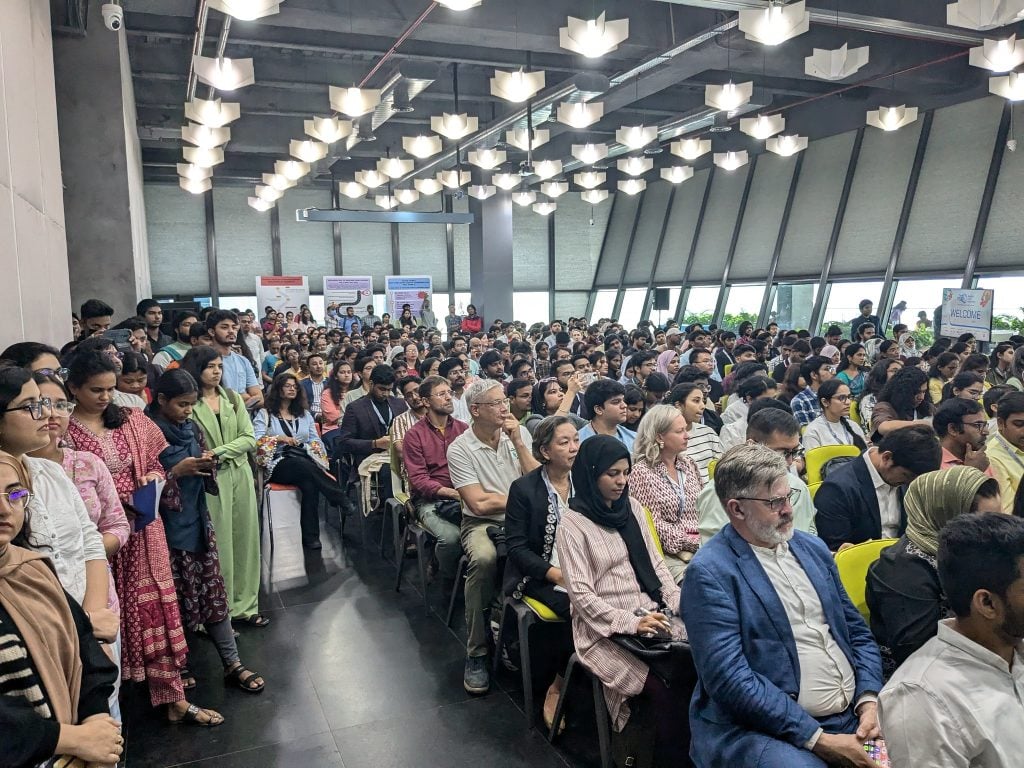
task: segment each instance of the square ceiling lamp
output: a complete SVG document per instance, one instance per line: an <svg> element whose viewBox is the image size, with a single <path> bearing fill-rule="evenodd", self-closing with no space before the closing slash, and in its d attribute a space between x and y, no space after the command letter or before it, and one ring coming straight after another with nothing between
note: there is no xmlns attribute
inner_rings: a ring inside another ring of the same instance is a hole
<svg viewBox="0 0 1024 768"><path fill-rule="evenodd" d="M588 171L575 174L573 178L576 184L587 189L593 189L603 184L606 180L606 174L601 172Z"/></svg>
<svg viewBox="0 0 1024 768"><path fill-rule="evenodd" d="M748 151L730 151L722 153L714 153L713 158L713 163L724 170L729 171L736 170L749 162Z"/></svg>
<svg viewBox="0 0 1024 768"><path fill-rule="evenodd" d="M350 117L359 117L373 112L380 103L381 93L380 89L364 89L352 87L346 88L329 86L329 98L332 109Z"/></svg>
<svg viewBox="0 0 1024 768"><path fill-rule="evenodd" d="M543 129L534 129L532 133L532 139L528 137L528 132L526 128L510 130L506 132L506 143L523 151L528 151L535 150L549 141L550 137L550 131Z"/></svg>
<svg viewBox="0 0 1024 768"><path fill-rule="evenodd" d="M442 143L440 138L436 136L416 135L418 136L403 137L402 141L403 149L410 154L419 159L425 159L437 154L442 150Z"/></svg>
<svg viewBox="0 0 1024 768"><path fill-rule="evenodd" d="M568 16L566 26L559 29L559 43L560 47L588 58L598 58L617 49L619 45L627 39L629 34L629 19L606 21L606 15L603 11L596 19L586 20Z"/></svg>
<svg viewBox="0 0 1024 768"><path fill-rule="evenodd" d="M607 157L609 152L608 145L601 143L588 143L579 145L575 144L571 146L571 153L574 158L586 165L590 165L599 161Z"/></svg>
<svg viewBox="0 0 1024 768"><path fill-rule="evenodd" d="M521 103L531 98L545 86L545 75L544 71L528 72L520 69L513 71L496 70L494 77L490 79L490 91L492 95L513 103Z"/></svg>
<svg viewBox="0 0 1024 768"><path fill-rule="evenodd" d="M431 116L431 130L453 141L457 141L477 131L480 119L468 115L468 113L456 114L444 113L440 116Z"/></svg>
<svg viewBox="0 0 1024 768"><path fill-rule="evenodd" d="M831 81L836 81L844 79L854 74L869 62L869 50L867 46L851 49L844 43L840 48L831 50L814 48L811 56L805 57L805 74L820 79Z"/></svg>
<svg viewBox="0 0 1024 768"><path fill-rule="evenodd" d="M484 170L492 170L497 167L506 162L507 156L506 152L494 149L482 149L480 150L470 151L467 156L469 163Z"/></svg>
<svg viewBox="0 0 1024 768"><path fill-rule="evenodd" d="M766 142L766 149L771 152L784 157L788 157L806 149L808 145L808 138L794 134L792 135L783 135L768 139Z"/></svg>
<svg viewBox="0 0 1024 768"><path fill-rule="evenodd" d="M670 146L670 152L675 155L685 160L692 161L710 152L712 148L712 144L710 140L705 140L693 138L673 141Z"/></svg>
<svg viewBox="0 0 1024 768"><path fill-rule="evenodd" d="M602 189L585 190L581 194L581 198L586 202L592 205L598 205L609 197L609 191Z"/></svg>
<svg viewBox="0 0 1024 768"><path fill-rule="evenodd" d="M673 184L679 184L693 177L694 172L693 168L689 166L674 166L672 167L662 168L660 172L661 178Z"/></svg>
<svg viewBox="0 0 1024 768"><path fill-rule="evenodd" d="M556 118L558 122L580 130L598 122L604 116L604 106L602 102L580 102L576 103L564 103L558 106L556 113Z"/></svg>
<svg viewBox="0 0 1024 768"><path fill-rule="evenodd" d="M908 107L901 105L892 107L880 107L876 110L867 111L866 121L868 125L887 131L894 131L917 120L919 110L915 107Z"/></svg>
<svg viewBox="0 0 1024 768"><path fill-rule="evenodd" d="M745 35L747 39L769 46L778 45L809 30L810 14L806 9L804 0L785 4L779 0L770 0L768 8L745 10L739 10L738 27Z"/></svg>
<svg viewBox="0 0 1024 768"><path fill-rule="evenodd" d="M352 122L334 117L315 117L310 120L304 120L304 131L308 136L328 144L332 144L351 135L353 130Z"/></svg>
<svg viewBox="0 0 1024 768"><path fill-rule="evenodd" d="M355 181L341 182L338 184L339 193L351 199L363 198L367 192L367 187Z"/></svg>
<svg viewBox="0 0 1024 768"><path fill-rule="evenodd" d="M214 128L221 127L227 125L240 117L240 105L237 103L223 102L219 99L206 100L196 98L185 103L184 110L186 119Z"/></svg>
<svg viewBox="0 0 1024 768"><path fill-rule="evenodd" d="M243 59L215 58L196 55L193 59L193 68L199 81L210 86L219 91L232 91L255 83L253 59L249 58Z"/></svg>
<svg viewBox="0 0 1024 768"><path fill-rule="evenodd" d="M413 184L417 191L424 196L431 196L436 194L443 189L443 185L436 178L419 178L414 180Z"/></svg>
<svg viewBox="0 0 1024 768"><path fill-rule="evenodd" d="M705 102L707 106L726 112L732 111L746 104L751 100L753 92L753 82L735 83L731 81L723 85L707 85L705 89Z"/></svg>
<svg viewBox="0 0 1024 768"><path fill-rule="evenodd" d="M301 161L311 163L324 159L327 155L329 150L328 144L321 142L310 140L292 140L289 144L289 154Z"/></svg>

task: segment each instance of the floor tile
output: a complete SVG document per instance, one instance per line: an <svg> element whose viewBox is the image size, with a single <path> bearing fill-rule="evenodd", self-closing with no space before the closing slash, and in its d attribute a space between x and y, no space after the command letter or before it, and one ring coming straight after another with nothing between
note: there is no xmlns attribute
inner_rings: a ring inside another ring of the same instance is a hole
<svg viewBox="0 0 1024 768"><path fill-rule="evenodd" d="M310 737L279 743L182 764L177 768L345 768L338 749L330 733L325 732Z"/></svg>

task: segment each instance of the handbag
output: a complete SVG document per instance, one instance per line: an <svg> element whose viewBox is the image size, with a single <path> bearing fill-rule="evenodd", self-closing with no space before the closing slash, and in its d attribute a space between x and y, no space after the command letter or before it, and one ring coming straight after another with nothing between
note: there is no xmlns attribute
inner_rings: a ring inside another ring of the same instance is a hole
<svg viewBox="0 0 1024 768"><path fill-rule="evenodd" d="M689 653L689 644L685 641L673 639L670 635L658 635L647 637L634 634L613 634L610 640L646 664L649 668L667 687L671 687L674 680L678 677L679 667L678 663L682 656Z"/></svg>

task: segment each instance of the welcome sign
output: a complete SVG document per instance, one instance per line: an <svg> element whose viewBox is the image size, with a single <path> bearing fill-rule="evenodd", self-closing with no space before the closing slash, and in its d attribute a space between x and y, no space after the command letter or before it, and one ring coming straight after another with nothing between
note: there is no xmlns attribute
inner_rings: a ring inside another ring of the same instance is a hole
<svg viewBox="0 0 1024 768"><path fill-rule="evenodd" d="M943 298L941 308L941 331L943 336L954 338L966 333L973 334L978 341L990 341L993 310L993 289L962 289L948 288L943 290Z"/></svg>

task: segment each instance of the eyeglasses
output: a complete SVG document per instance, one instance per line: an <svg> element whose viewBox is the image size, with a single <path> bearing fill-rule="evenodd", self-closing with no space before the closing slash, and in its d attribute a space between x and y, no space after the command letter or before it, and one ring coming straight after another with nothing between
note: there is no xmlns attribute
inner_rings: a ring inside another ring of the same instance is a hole
<svg viewBox="0 0 1024 768"><path fill-rule="evenodd" d="M33 372L48 376L55 376L63 381L66 380L71 370L65 367L62 367L57 369L47 368L39 369Z"/></svg>
<svg viewBox="0 0 1024 768"><path fill-rule="evenodd" d="M27 489L22 488L7 492L0 492L0 497L6 498L8 505L14 508L27 509L31 501L33 494Z"/></svg>
<svg viewBox="0 0 1024 768"><path fill-rule="evenodd" d="M773 513L777 513L781 511L788 502L791 506L800 495L800 489L791 489L787 495L768 499L752 497L737 497L737 500L746 500L757 501L766 504Z"/></svg>
<svg viewBox="0 0 1024 768"><path fill-rule="evenodd" d="M771 449L789 462L791 462L804 455L804 451L803 446L792 449L785 449L781 448L777 449Z"/></svg>
<svg viewBox="0 0 1024 768"><path fill-rule="evenodd" d="M27 403L20 406L5 409L5 412L10 412L22 410L28 411L33 420L42 420L44 409L52 411L53 407L52 401L48 398L41 398L40 400Z"/></svg>
<svg viewBox="0 0 1024 768"><path fill-rule="evenodd" d="M500 400L473 403L474 405L485 406L483 405L492 406L496 406L507 407L510 403L509 398L499 399Z"/></svg>
<svg viewBox="0 0 1024 768"><path fill-rule="evenodd" d="M830 399L835 399L842 403L848 403L851 399L851 395L847 394L843 395L838 395L833 395Z"/></svg>
<svg viewBox="0 0 1024 768"><path fill-rule="evenodd" d="M988 422L984 420L980 421L972 421L974 422L962 421L961 424L962 426L967 427L967 426L974 427L982 431L988 431Z"/></svg>
<svg viewBox="0 0 1024 768"><path fill-rule="evenodd" d="M451 390L445 390L438 392L433 392L428 396L431 398L438 398L443 400L452 398L452 394Z"/></svg>

